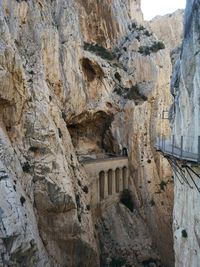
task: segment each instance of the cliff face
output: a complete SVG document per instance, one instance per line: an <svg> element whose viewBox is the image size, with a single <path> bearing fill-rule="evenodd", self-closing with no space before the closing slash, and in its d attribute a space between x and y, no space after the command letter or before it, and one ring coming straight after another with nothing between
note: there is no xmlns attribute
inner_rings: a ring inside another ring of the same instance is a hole
<svg viewBox="0 0 200 267"><path fill-rule="evenodd" d="M150 21L150 26L160 40L164 41L166 45L169 49L174 49L179 45L182 43L183 35L182 36L183 30L183 20L184 10L179 9L173 13L162 16L157 16Z"/></svg>
<svg viewBox="0 0 200 267"><path fill-rule="evenodd" d="M86 106L86 95L84 91L80 67L79 59L81 37L79 29L78 15L73 2L59 1L59 3L46 1L3 1L1 5L1 136L1 237L2 265L33 266L80 266L96 265L97 259L96 244L94 240L92 219L87 207L90 201L89 195L83 192L83 187L87 185L87 177L77 160L68 130L64 119L67 111L68 117L76 110L77 114ZM77 185L80 179L81 186Z"/></svg>
<svg viewBox="0 0 200 267"><path fill-rule="evenodd" d="M200 10L199 1L193 0L195 1L187 1L184 23L184 39L179 60L177 61L172 79L172 86L171 90L174 97L174 103L172 109L171 107L173 132L175 136L175 142L178 147L181 147L181 136L183 136L183 150L187 152L191 152L197 155L198 151L198 136L200 136L200 106L199 101L200 97L199 84L199 48L200 44L199 39L199 16ZM199 223L200 217L198 206L197 204L200 199L200 195L196 187L199 187L199 177L193 172L200 173L199 164L185 163L178 164L184 169L184 177L188 180L184 181L182 176L175 171L175 183L174 228L174 246L175 250L176 266L199 266L200 258L200 250L199 235L200 227ZM190 170L188 167L184 168L183 165L189 166Z"/></svg>
<svg viewBox="0 0 200 267"><path fill-rule="evenodd" d="M0 110L0 250L1 254L0 266L99 266L100 258L102 266L108 261L118 261L136 266L153 263L159 265L162 260L167 266L173 266L171 215L173 198L171 173L167 162L158 155L153 148L156 136L162 131L168 136L170 132L167 121L162 121L162 112L170 105L169 82L171 67L169 52L150 30L142 26L142 15L139 1L75 1L28 1L2 0L0 4ZM129 150L130 186L133 196L135 212L131 212L120 203L102 210L100 215L90 208L90 180L78 159L84 154L95 155L107 152L119 154L125 146ZM122 229L121 241L118 235L118 229ZM119 258L121 252L125 253ZM114 224L116 229L111 229Z"/></svg>

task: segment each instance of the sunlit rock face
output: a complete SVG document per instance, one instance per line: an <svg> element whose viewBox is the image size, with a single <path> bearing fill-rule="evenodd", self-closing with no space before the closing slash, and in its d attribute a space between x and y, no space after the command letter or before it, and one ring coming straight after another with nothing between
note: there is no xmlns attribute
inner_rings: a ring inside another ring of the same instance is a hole
<svg viewBox="0 0 200 267"><path fill-rule="evenodd" d="M86 96L84 91L79 60L81 37L79 26L78 14L73 2L63 1L56 2L42 1L1 1L1 43L0 47L1 81L0 97L1 109L1 175L1 256L2 266L98 266L98 254L95 241L91 213L87 208L90 201L89 194L83 193L83 187L87 185L87 176L77 160L65 120L65 106L69 110L76 109L77 114L85 106Z"/></svg>
<svg viewBox="0 0 200 267"><path fill-rule="evenodd" d="M169 81L172 67L168 48L144 25L139 1L83 1L79 0L61 1L28 1L2 0L0 6L0 177L0 266L100 266L111 260L117 263L120 250L124 252L122 264L138 266L163 263L167 266L173 266L172 232L171 227L173 194L171 172L166 160L161 157L154 149L154 143L158 134L170 135L170 130L167 120L162 120L162 113L171 103L169 88ZM121 154L123 147L128 149L130 178L129 184L134 204L134 210L130 211L117 201L110 207L93 210L90 206L91 202L90 179L79 161L80 155L93 155L109 153ZM102 220L109 227L110 235L103 230ZM118 229L122 231L122 240L119 242ZM182 36L178 27L176 36ZM115 227L112 232L110 227L113 223ZM106 251L107 240L110 247ZM129 221L128 226L123 220Z"/></svg>
<svg viewBox="0 0 200 267"><path fill-rule="evenodd" d="M176 64L172 79L172 86L171 90L174 96L174 103L171 110L172 116L172 120L173 132L175 136L175 142L180 148L181 142L181 136L183 136L183 150L197 154L198 146L198 136L200 136L200 111L199 68L199 49L200 45L199 36L199 24L200 8L199 1L193 0L195 1L187 1L187 5L185 13L184 26L184 39L180 57ZM174 229L174 242L176 266L192 266L196 267L199 266L200 258L200 245L199 241L200 225L200 215L197 202L198 204L200 200L200 195L194 184L194 181L199 188L199 179L191 170L189 175L185 170L185 176L190 185L190 186L184 182L182 177L176 173L175 174ZM200 169L199 166L189 165L195 173L200 173ZM190 188L191 185L194 189Z"/></svg>
<svg viewBox="0 0 200 267"><path fill-rule="evenodd" d="M197 18L198 16L198 2L194 1L192 3L192 8L188 3L187 10L185 17L185 23L184 40L180 58L179 62L177 62L176 70L173 75L172 84L172 94L175 96L174 107L175 114L173 126L175 135L180 136L182 135L188 138L184 143L184 148L193 151L197 151L197 138L200 132L199 111L199 86L198 88L199 80L199 74L198 69L199 65L198 61L199 57L198 53L199 49L198 32L197 28L199 26ZM180 141L177 137L177 142L181 142Z"/></svg>
<svg viewBox="0 0 200 267"><path fill-rule="evenodd" d="M167 47L171 49L176 49L177 45L181 44L183 35L180 33L183 33L183 20L184 10L179 9L173 13L162 16L157 16L150 21L150 26L152 29L156 34L159 39L164 41ZM176 33L179 32L179 34Z"/></svg>
<svg viewBox="0 0 200 267"><path fill-rule="evenodd" d="M140 0L133 1L115 0L117 1L109 0L104 0L100 3L97 1L88 0L90 1L79 0L75 0L79 3L80 13L80 23L83 34L84 41L88 41L103 44L108 47L112 47L119 38L123 37L129 33L129 26L131 20L137 21L140 24L143 20L143 16L141 12L140 5Z"/></svg>

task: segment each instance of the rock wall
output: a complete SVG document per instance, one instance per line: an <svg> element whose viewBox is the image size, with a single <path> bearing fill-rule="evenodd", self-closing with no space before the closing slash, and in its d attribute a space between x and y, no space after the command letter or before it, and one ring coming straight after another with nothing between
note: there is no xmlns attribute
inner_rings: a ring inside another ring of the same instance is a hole
<svg viewBox="0 0 200 267"><path fill-rule="evenodd" d="M183 22L184 10L180 9L171 14L169 14L162 16L157 16L150 21L150 26L151 28L156 34L159 39L165 42L165 45L170 49L174 49L178 46L176 45L181 45L183 37Z"/></svg>
<svg viewBox="0 0 200 267"><path fill-rule="evenodd" d="M195 1L187 1L184 22L184 39L180 56L176 64L172 79L172 86L171 90L174 97L174 102L171 111L172 116L171 121L173 128L173 132L175 136L175 142L177 146L181 147L181 136L183 136L183 150L197 154L198 150L198 137L200 134L200 108L199 99L200 95L199 86L199 48L200 44L199 39L199 18L200 8L199 1L193 0ZM186 181L176 172L175 173L174 228L174 242L176 266L191 266L195 267L199 266L200 258L200 246L199 239L200 223L199 225L200 216L197 203L199 203L200 195L196 187L200 188L199 179L193 172L194 170L198 175L200 172L199 164L186 163L191 169L188 174L187 169L183 168ZM181 162L178 164L182 167L185 163Z"/></svg>
<svg viewBox="0 0 200 267"><path fill-rule="evenodd" d="M2 1L1 6L1 126L1 152L2 172L1 187L1 229L2 265L27 266L84 266L96 266L98 259L91 214L87 207L90 201L89 195L82 191L87 184L87 176L77 160L70 136L66 126L64 107L82 110L86 100L79 68L79 53L81 40L79 28L78 15L73 2L59 1L59 3L46 1ZM9 191L10 197L4 197Z"/></svg>
<svg viewBox="0 0 200 267"><path fill-rule="evenodd" d="M173 198L171 172L167 163L153 148L156 137L160 132L170 135L170 129L167 121L162 121L162 112L170 105L169 82L171 67L169 50L149 29L144 26L139 1L93 1L69 0L46 1L34 0L27 1L4 0L0 2L0 118L0 249L1 253L0 266L98 266L111 258L116 262L137 266L153 263L158 265L162 262L167 266L173 266L171 219ZM115 153L119 155L124 147L128 148L131 177L129 182L134 203L134 213L118 202L113 206L95 211L90 208L91 195L88 177L77 156L84 154ZM110 227L115 220L116 231L103 231L103 222ZM122 240L118 242L117 229L122 229ZM122 259L118 259L119 252L127 250ZM109 244L109 250L105 250L107 240ZM122 220L130 221L127 226ZM177 28L177 35L181 34Z"/></svg>

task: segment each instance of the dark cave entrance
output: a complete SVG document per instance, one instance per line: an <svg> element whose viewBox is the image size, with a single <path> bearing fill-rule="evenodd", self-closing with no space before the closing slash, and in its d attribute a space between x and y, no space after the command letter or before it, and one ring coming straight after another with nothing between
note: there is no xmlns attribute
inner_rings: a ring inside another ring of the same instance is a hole
<svg viewBox="0 0 200 267"><path fill-rule="evenodd" d="M72 123L68 123L68 129L72 138L72 142L78 155L81 156L96 157L102 157L108 154L119 154L119 147L111 132L111 124L113 120L113 114L109 114L102 111L98 111L97 113L91 114L87 112L80 115L71 119Z"/></svg>

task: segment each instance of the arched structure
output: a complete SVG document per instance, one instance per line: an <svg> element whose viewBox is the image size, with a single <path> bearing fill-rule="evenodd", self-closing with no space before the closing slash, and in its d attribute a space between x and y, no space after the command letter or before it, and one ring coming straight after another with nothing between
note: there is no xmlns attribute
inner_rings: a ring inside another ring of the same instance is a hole
<svg viewBox="0 0 200 267"><path fill-rule="evenodd" d="M83 162L83 164L90 180L90 185L89 189L91 192L91 205L94 206L100 203L103 205L107 203L109 205L113 201L117 201L120 193L123 189L128 188L128 179L129 175L128 164L128 158L123 156L119 157L116 157L104 159L92 160ZM104 202L107 200L109 202Z"/></svg>

